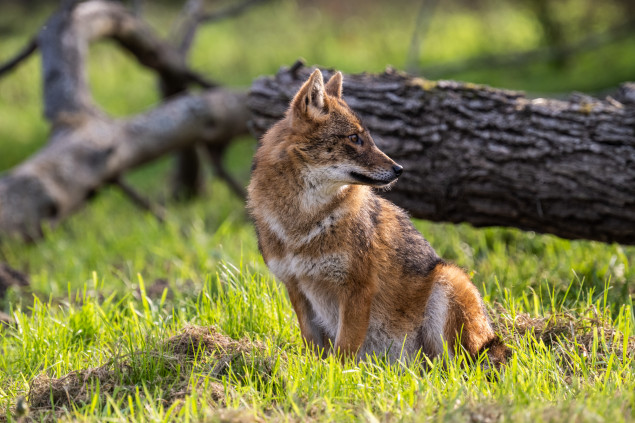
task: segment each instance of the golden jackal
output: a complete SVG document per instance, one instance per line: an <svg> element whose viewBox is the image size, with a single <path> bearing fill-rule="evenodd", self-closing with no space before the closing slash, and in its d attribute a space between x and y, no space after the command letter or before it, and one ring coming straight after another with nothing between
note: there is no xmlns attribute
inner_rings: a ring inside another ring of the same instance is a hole
<svg viewBox="0 0 635 423"><path fill-rule="evenodd" d="M451 355L457 342L472 356L487 348L493 363L504 360L505 348L492 329L478 291L461 269L443 261L415 228L404 211L374 193L372 188L390 186L401 174L403 168L378 149L368 131L342 98L342 73L336 72L325 86L320 70L315 70L293 99L285 117L277 123L263 136L254 160L249 192L248 206L254 220L261 252L269 268L285 285L298 318L302 335L308 343L328 351L331 347L347 356L386 355L393 360L403 354L412 357L420 350L431 358L441 355L446 341Z"/></svg>

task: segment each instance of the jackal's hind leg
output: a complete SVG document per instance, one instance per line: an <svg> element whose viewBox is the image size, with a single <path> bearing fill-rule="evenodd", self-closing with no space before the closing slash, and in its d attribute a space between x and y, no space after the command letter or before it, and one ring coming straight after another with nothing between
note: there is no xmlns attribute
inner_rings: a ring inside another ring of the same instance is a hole
<svg viewBox="0 0 635 423"><path fill-rule="evenodd" d="M459 346L471 356L474 357L487 348L491 361L498 363L504 362L507 353L507 349L494 332L481 297L478 291L465 272L456 266L442 262L433 271L435 285L431 297L437 289L446 295L445 305L446 309L443 336L447 342L449 351L454 352ZM456 346L458 340L460 344Z"/></svg>

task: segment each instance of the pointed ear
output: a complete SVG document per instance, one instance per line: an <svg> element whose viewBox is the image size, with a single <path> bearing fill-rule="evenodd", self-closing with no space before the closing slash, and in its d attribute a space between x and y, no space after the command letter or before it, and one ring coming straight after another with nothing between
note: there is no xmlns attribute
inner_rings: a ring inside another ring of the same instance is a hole
<svg viewBox="0 0 635 423"><path fill-rule="evenodd" d="M343 78L342 74L339 70L331 77L325 86L325 90L328 95L334 96L341 99L342 93L342 86Z"/></svg>
<svg viewBox="0 0 635 423"><path fill-rule="evenodd" d="M325 88L321 71L316 69L298 91L293 100L291 106L294 112L302 116L315 118L325 113L324 109L325 105L324 100L325 92Z"/></svg>

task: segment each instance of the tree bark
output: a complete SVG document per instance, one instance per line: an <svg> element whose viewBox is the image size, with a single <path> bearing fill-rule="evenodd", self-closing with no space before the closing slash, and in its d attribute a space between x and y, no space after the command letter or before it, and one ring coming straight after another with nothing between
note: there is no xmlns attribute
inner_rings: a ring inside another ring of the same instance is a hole
<svg viewBox="0 0 635 423"><path fill-rule="evenodd" d="M38 38L43 67L45 115L53 127L47 146L0 178L0 234L15 233L32 239L41 236L41 225L46 222L54 224L64 219L78 209L98 189L116 179L124 172L172 151L188 147L203 139L210 145L223 144L233 137L247 132L246 94L220 89L209 90L197 95L178 96L145 113L124 119L111 119L95 105L88 89L85 74L85 55L89 42L102 38L113 39L145 65L159 73L162 79L207 85L202 79L187 68L183 58L172 46L159 40L148 27L119 4L105 1L88 1L80 4L71 11L65 10L53 16L44 27Z"/></svg>
<svg viewBox="0 0 635 423"><path fill-rule="evenodd" d="M379 147L404 167L404 173L393 189L383 194L418 218L452 222L468 222L476 226L511 226L575 239L580 238L635 245L635 84L624 84L616 97L601 100L575 94L567 101L551 99L528 99L521 93L450 81L431 81L388 70L380 75L352 75L344 77L344 96L349 105L362 117ZM297 64L289 69L283 69L274 77L263 77L253 83L247 103L252 113L251 130L259 136L283 115L294 93L312 70ZM332 72L324 71L326 79Z"/></svg>

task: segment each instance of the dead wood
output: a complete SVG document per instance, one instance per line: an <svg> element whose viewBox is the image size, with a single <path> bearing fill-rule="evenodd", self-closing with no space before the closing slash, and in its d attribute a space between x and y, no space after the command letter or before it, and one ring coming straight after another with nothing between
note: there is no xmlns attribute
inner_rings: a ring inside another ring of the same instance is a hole
<svg viewBox="0 0 635 423"><path fill-rule="evenodd" d="M181 54L169 44L162 41L141 21L120 4L96 0L81 3L71 10L63 10L51 17L38 36L37 43L41 51L44 83L45 116L51 124L52 130L47 146L0 178L0 234L15 233L32 239L41 236L41 224L60 222L81 207L95 192L127 171L171 152L191 146L202 140L209 144L224 143L236 136L247 132L248 113L245 103L245 94L222 89L206 91L200 94L176 96L150 111L124 119L111 119L93 101L86 82L85 57L90 42L100 39L111 39L128 51L143 65L157 72L162 80L178 86L193 84L211 86L205 79L188 68Z"/></svg>
<svg viewBox="0 0 635 423"><path fill-rule="evenodd" d="M0 65L0 76L4 75L4 74L9 72L15 68L37 50L37 42L35 38L33 38L21 49L11 58L4 63Z"/></svg>
<svg viewBox="0 0 635 423"><path fill-rule="evenodd" d="M186 60L195 38L196 33L202 24L207 24L239 15L256 5L263 3L269 0L246 0L226 7L211 13L205 11L203 0L188 0L184 5L179 24L174 28L177 50L182 56L182 60ZM205 176L203 163L200 150L194 147L187 147L177 154L175 162L175 169L172 179L172 197L179 200L187 200L197 197L205 191ZM217 176L224 180L238 196L245 199L244 190L224 168L221 158L225 147L231 143L232 139L227 139L225 146L214 146L212 150L220 152L217 156L219 160L212 160L211 164ZM188 87L181 81L161 79L161 88L164 98L168 98L173 95L186 92Z"/></svg>
<svg viewBox="0 0 635 423"><path fill-rule="evenodd" d="M576 94L567 101L548 99L527 99L523 93L452 81L430 81L389 70L380 75L358 74L344 77L344 96L351 107L361 116L382 149L405 168L403 176L386 196L418 218L452 222L468 222L476 226L509 226L551 234L573 239L580 238L635 245L635 84L624 84L614 98L602 100ZM312 70L296 63L291 69L282 69L275 77L263 77L253 83L248 101L252 114L251 129L257 137L282 117L293 95ZM325 71L327 79L332 72Z"/></svg>

